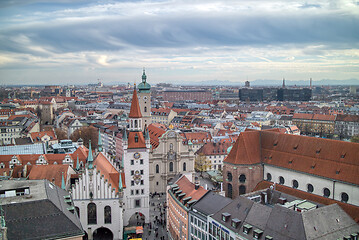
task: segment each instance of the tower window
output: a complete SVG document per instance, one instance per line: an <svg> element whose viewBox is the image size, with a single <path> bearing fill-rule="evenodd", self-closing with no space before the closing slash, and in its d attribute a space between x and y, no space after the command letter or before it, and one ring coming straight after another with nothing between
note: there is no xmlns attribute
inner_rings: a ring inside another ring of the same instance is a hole
<svg viewBox="0 0 359 240"><path fill-rule="evenodd" d="M147 112L147 107L145 105L144 110L144 112Z"/></svg>

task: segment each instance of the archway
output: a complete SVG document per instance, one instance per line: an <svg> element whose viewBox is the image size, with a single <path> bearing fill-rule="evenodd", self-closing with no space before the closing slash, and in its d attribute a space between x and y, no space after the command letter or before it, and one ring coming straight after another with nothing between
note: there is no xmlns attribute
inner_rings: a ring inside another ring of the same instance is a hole
<svg viewBox="0 0 359 240"><path fill-rule="evenodd" d="M107 228L103 227L101 227L97 229L93 232L93 240L112 240L113 238L113 234L111 230Z"/></svg>
<svg viewBox="0 0 359 240"><path fill-rule="evenodd" d="M130 217L129 222L129 226L143 226L145 222L145 215L140 212L137 212L135 213Z"/></svg>

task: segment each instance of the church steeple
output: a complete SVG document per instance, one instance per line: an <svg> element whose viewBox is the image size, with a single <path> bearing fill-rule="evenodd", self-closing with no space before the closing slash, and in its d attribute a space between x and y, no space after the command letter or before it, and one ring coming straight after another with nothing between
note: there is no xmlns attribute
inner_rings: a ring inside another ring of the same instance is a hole
<svg viewBox="0 0 359 240"><path fill-rule="evenodd" d="M139 105L139 103L137 95L136 87L135 85L134 90L131 105L129 116L130 120L130 125L129 130L132 131L141 131L142 127L142 117Z"/></svg>
<svg viewBox="0 0 359 240"><path fill-rule="evenodd" d="M89 153L87 158L88 168L89 169L93 169L93 158L91 144L91 140L89 140Z"/></svg>

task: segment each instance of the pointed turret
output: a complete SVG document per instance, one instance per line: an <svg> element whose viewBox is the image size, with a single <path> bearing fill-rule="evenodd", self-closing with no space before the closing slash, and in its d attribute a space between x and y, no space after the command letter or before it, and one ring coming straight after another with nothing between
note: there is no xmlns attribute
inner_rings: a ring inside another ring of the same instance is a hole
<svg viewBox="0 0 359 240"><path fill-rule="evenodd" d="M137 94L136 87L134 89L131 105L129 116L129 118L140 118L142 117L139 105L138 98Z"/></svg>
<svg viewBox="0 0 359 240"><path fill-rule="evenodd" d="M282 88L285 88L285 78L283 78Z"/></svg>
<svg viewBox="0 0 359 240"><path fill-rule="evenodd" d="M120 171L119 176L119 190L118 188L119 192L122 192L123 191L122 176L120 175L122 175Z"/></svg>
<svg viewBox="0 0 359 240"><path fill-rule="evenodd" d="M102 152L103 150L102 145L102 141L100 129L99 128L98 139L98 152Z"/></svg>
<svg viewBox="0 0 359 240"><path fill-rule="evenodd" d="M124 129L124 133L122 139L123 137L123 141L127 141L128 139L127 135L127 131L128 130Z"/></svg>
<svg viewBox="0 0 359 240"><path fill-rule="evenodd" d="M61 188L64 190L66 190L66 187L63 173L62 171L62 177Z"/></svg>
<svg viewBox="0 0 359 240"><path fill-rule="evenodd" d="M88 168L89 169L93 169L93 158L91 144L91 140L89 140L89 153L87 158Z"/></svg>
<svg viewBox="0 0 359 240"><path fill-rule="evenodd" d="M76 170L79 171L80 170L80 166L78 154L77 153L77 157Z"/></svg>
<svg viewBox="0 0 359 240"><path fill-rule="evenodd" d="M145 68L143 68L142 81L138 86L138 89L140 93L143 92L150 92L151 87L150 84L147 83L147 77L145 72Z"/></svg>

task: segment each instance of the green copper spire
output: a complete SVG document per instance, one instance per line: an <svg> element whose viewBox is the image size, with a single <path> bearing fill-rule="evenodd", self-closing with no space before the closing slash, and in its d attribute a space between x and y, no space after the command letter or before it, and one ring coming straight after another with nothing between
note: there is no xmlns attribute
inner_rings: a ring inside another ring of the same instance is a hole
<svg viewBox="0 0 359 240"><path fill-rule="evenodd" d="M62 179L61 188L64 190L66 190L66 187L63 173L62 171Z"/></svg>
<svg viewBox="0 0 359 240"><path fill-rule="evenodd" d="M78 154L77 153L77 157L76 170L79 171L80 170L80 166Z"/></svg>
<svg viewBox="0 0 359 240"><path fill-rule="evenodd" d="M122 192L123 188L122 181L122 176L120 175L122 175L120 171L119 176L119 192Z"/></svg>
<svg viewBox="0 0 359 240"><path fill-rule="evenodd" d="M142 82L142 83L146 83L147 76L146 76L145 72L145 68L143 68Z"/></svg>
<svg viewBox="0 0 359 240"><path fill-rule="evenodd" d="M103 151L102 144L101 133L99 128L98 142L98 151L101 152Z"/></svg>
<svg viewBox="0 0 359 240"><path fill-rule="evenodd" d="M93 169L93 158L91 146L91 140L89 140L89 153L87 158L88 168L89 169Z"/></svg>

